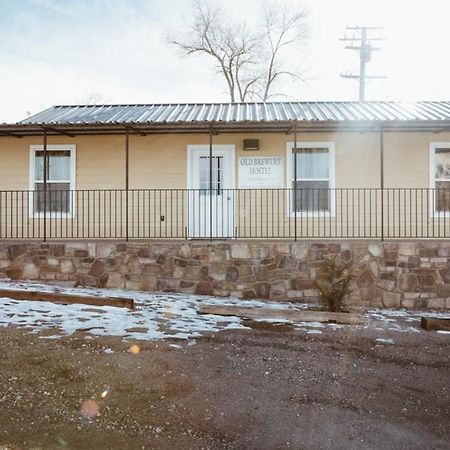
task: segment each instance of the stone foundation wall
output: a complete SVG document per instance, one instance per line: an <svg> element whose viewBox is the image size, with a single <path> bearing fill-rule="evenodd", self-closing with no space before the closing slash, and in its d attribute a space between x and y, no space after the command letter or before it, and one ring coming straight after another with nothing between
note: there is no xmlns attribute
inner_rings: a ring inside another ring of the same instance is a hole
<svg viewBox="0 0 450 450"><path fill-rule="evenodd" d="M183 241L163 242L93 242L69 241L58 243L25 242L21 243L0 242L0 278L68 282L75 285L153 291L177 292L221 296L234 296L246 299L263 298L286 300L315 301L314 280L321 262L330 255L339 255L342 260L351 262L356 276L350 302L365 305L414 308L450 309L450 241L402 241L396 242L356 241L304 241L295 243L283 241L219 242Z"/></svg>

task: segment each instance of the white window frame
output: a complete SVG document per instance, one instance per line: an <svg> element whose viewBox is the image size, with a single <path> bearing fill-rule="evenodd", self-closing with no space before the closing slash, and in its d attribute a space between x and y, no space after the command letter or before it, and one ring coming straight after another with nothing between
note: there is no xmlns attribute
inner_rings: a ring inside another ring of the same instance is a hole
<svg viewBox="0 0 450 450"><path fill-rule="evenodd" d="M430 142L429 149L429 169L430 189L436 189L436 181L441 181L440 179L436 180L435 174L436 168L436 150L441 148L450 149L450 142ZM450 218L450 211L441 212L435 211L435 199L433 195L434 191L430 190L429 200L430 208L430 217L435 218ZM444 181L450 181L449 179Z"/></svg>
<svg viewBox="0 0 450 450"><path fill-rule="evenodd" d="M335 196L332 191L330 194L330 207L329 211L300 211L295 214L293 202L290 201L289 194L294 187L293 182L293 150L295 147L295 142L288 142L286 145L286 186L288 190L287 193L287 216L292 218L295 217L335 217ZM329 154L329 178L325 179L321 179L317 178L313 179L303 179L303 181L329 181L329 189L335 189L335 143L332 141L324 141L320 142L310 141L297 141L297 145L296 148L323 148L328 150Z"/></svg>
<svg viewBox="0 0 450 450"><path fill-rule="evenodd" d="M43 145L30 145L29 181L29 189L30 193L29 198L29 218L43 218L44 216L44 212L35 212L34 209L33 193L35 190L35 185L36 181L35 176L35 166L36 152L45 150ZM51 144L46 146L48 151L70 151L70 180L64 181L70 183L70 190L73 191L76 189L76 144ZM45 214L46 218L64 219L75 218L76 199L71 197L70 200L70 213L54 212L47 211Z"/></svg>

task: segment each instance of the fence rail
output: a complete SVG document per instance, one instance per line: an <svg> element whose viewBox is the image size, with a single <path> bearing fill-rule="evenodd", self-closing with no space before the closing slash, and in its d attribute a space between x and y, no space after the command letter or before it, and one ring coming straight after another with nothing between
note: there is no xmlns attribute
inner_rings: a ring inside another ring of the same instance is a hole
<svg viewBox="0 0 450 450"><path fill-rule="evenodd" d="M314 238L450 238L450 189L390 188L383 189L365 188L312 189L163 189L95 190L0 191L0 239L169 239L278 238L291 239Z"/></svg>

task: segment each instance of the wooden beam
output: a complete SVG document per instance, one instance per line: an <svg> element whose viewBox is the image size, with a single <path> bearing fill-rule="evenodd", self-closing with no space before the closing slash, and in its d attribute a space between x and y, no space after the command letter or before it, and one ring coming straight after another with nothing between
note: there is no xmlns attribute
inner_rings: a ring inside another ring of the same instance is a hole
<svg viewBox="0 0 450 450"><path fill-rule="evenodd" d="M3 132L0 132L0 135L3 136L10 136L21 139L23 137L22 135L18 135L12 132L5 131L1 131Z"/></svg>
<svg viewBox="0 0 450 450"><path fill-rule="evenodd" d="M426 317L422 317L421 320L421 327L424 329L429 331L434 330L439 330L450 331L450 318L440 318Z"/></svg>
<svg viewBox="0 0 450 450"><path fill-rule="evenodd" d="M200 307L198 314L209 314L225 316L234 316L251 319L271 319L276 318L298 322L313 322L338 323L354 325L359 325L365 323L362 314L353 313L331 312L322 311L300 310L287 309L257 308L229 306L204 305Z"/></svg>
<svg viewBox="0 0 450 450"><path fill-rule="evenodd" d="M145 131L135 127L127 125L126 128L129 130L142 136L146 136L148 134Z"/></svg>
<svg viewBox="0 0 450 450"><path fill-rule="evenodd" d="M53 127L47 126L46 126L42 129L53 132L57 134L65 135L71 137L75 137L75 135L74 134L67 131L61 130L58 129Z"/></svg>
<svg viewBox="0 0 450 450"><path fill-rule="evenodd" d="M61 304L84 304L98 306L104 306L123 307L133 309L134 307L134 300L130 298L100 297L95 296L70 294L58 292L35 291L27 290L0 289L0 298L4 297L16 300L35 301L42 301Z"/></svg>

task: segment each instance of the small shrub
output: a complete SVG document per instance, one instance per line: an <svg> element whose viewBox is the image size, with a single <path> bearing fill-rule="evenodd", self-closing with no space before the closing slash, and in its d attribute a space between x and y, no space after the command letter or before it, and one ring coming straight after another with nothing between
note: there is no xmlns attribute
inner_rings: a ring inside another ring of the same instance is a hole
<svg viewBox="0 0 450 450"><path fill-rule="evenodd" d="M345 299L352 291L350 288L350 284L354 277L351 271L344 263L336 261L334 257L326 260L321 264L320 271L316 281L316 288L319 293L319 300L323 308L333 312L341 311Z"/></svg>

